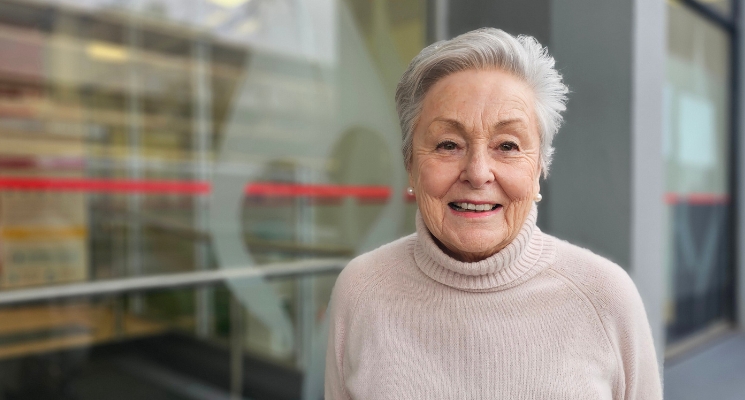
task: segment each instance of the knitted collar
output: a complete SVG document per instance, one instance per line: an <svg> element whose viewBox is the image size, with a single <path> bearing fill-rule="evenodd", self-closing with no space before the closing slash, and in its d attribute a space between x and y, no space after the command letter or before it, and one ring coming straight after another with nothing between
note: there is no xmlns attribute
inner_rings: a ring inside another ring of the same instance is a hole
<svg viewBox="0 0 745 400"><path fill-rule="evenodd" d="M443 252L435 242L418 210L416 216L417 237L414 253L415 261L421 271L432 279L445 285L462 290L475 292L504 290L522 283L547 267L554 257L553 243L540 230L536 225L537 207L534 205L515 239L499 252L483 260L471 263L458 261Z"/></svg>

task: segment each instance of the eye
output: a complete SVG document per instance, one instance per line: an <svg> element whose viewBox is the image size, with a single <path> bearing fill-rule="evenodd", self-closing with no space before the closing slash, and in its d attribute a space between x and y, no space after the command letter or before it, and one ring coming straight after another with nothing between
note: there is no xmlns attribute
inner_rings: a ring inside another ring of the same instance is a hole
<svg viewBox="0 0 745 400"><path fill-rule="evenodd" d="M447 140L439 143L438 142L437 149L440 149L448 151L452 151L457 149L457 144L451 141Z"/></svg>
<svg viewBox="0 0 745 400"><path fill-rule="evenodd" d="M513 142L504 142L499 145L498 148L503 151L508 151L519 150L519 147Z"/></svg>

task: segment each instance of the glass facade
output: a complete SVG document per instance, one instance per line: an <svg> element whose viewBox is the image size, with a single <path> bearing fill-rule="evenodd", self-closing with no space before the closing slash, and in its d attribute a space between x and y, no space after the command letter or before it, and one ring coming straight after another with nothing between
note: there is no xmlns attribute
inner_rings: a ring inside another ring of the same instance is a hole
<svg viewBox="0 0 745 400"><path fill-rule="evenodd" d="M668 34L667 79L665 92L666 112L663 151L666 164L667 244L668 296L666 315L668 342L673 342L705 329L730 324L733 317L734 297L732 230L730 141L731 137L731 37L723 28L712 23L680 3L668 2Z"/></svg>
<svg viewBox="0 0 745 400"><path fill-rule="evenodd" d="M413 231L415 204L403 193L407 183L400 151L400 134L392 97L396 82L411 58L425 45L427 3L423 0L369 0L278 2L254 0L55 0L35 2L0 0L0 292L65 284L251 266L262 268L279 262L326 259L346 259ZM0 308L0 398L100 398L105 382L142 391L138 398L191 398L179 382L186 378L206 384L202 389L262 398L310 398L318 381L318 340L334 275L246 283L233 281L207 288L170 290ZM258 371L272 371L263 382L255 380ZM205 372L200 362L213 362L214 372Z"/></svg>

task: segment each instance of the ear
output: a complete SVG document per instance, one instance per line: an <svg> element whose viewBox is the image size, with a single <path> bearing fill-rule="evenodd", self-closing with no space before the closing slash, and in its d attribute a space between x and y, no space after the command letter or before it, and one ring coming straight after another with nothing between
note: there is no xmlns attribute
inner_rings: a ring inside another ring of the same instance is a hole
<svg viewBox="0 0 745 400"><path fill-rule="evenodd" d="M542 171L541 168L539 168L534 181L534 192L536 195L540 193L540 180Z"/></svg>

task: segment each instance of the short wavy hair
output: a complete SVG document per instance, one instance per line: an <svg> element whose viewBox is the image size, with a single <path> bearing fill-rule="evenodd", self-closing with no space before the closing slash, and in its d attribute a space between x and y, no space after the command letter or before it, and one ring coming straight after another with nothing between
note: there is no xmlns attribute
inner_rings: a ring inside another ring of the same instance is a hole
<svg viewBox="0 0 745 400"><path fill-rule="evenodd" d="M436 42L422 50L412 61L397 85L395 100L403 137L402 150L406 167L409 171L412 160L412 136L420 115L424 97L430 88L439 80L453 73L466 70L500 69L513 74L528 84L534 92L536 101L534 107L540 130L540 164L544 177L547 177L553 154L552 140L558 131L563 120L562 113L566 108L568 89L563 82L560 74L555 68L555 62L546 49L532 36L522 35L515 37L499 29L491 28L482 28L458 36L449 40Z"/></svg>

